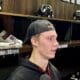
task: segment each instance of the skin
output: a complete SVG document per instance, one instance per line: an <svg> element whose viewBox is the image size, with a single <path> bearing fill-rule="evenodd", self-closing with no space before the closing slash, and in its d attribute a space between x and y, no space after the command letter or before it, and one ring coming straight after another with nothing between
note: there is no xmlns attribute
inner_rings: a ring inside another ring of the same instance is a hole
<svg viewBox="0 0 80 80"><path fill-rule="evenodd" d="M39 37L37 37L33 36L31 39L32 47L33 45L33 50L30 58L29 59L31 62L37 65L43 69L45 72L49 59L55 58L56 51L58 47L59 43L58 45L57 36L57 34L55 30L51 31L53 30L49 31L46 31L40 34Z"/></svg>

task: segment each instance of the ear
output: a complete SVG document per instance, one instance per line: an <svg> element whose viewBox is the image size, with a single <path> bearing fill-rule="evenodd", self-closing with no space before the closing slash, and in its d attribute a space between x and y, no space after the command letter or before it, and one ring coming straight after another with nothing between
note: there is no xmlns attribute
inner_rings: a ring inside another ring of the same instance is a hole
<svg viewBox="0 0 80 80"><path fill-rule="evenodd" d="M31 40L31 42L33 46L37 46L38 44L38 39L36 37L32 37Z"/></svg>

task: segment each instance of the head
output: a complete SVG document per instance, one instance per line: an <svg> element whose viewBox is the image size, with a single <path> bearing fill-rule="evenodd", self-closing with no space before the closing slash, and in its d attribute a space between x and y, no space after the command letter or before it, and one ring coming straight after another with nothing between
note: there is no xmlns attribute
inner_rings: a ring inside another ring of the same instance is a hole
<svg viewBox="0 0 80 80"><path fill-rule="evenodd" d="M27 30L27 33L25 41L26 42L30 40L33 50L34 51L36 51L38 55L39 55L46 59L51 59L55 57L55 54L58 47L57 34L54 26L50 21L46 20L37 20L33 22L29 25L29 26Z"/></svg>

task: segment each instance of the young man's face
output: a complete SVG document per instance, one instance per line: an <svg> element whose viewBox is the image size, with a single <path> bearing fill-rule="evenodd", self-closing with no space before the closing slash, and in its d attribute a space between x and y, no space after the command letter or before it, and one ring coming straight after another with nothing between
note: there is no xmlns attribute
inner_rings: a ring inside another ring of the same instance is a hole
<svg viewBox="0 0 80 80"><path fill-rule="evenodd" d="M55 58L55 54L58 47L57 36L57 34L55 30L53 31L47 31L40 34L38 41L37 48L39 52L39 53L43 58L50 59Z"/></svg>

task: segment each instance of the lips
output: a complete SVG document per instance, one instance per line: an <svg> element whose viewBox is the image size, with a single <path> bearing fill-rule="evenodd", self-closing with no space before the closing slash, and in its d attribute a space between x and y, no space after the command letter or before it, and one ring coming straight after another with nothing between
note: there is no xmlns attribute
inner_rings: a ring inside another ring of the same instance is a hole
<svg viewBox="0 0 80 80"><path fill-rule="evenodd" d="M56 52L57 49L53 50L50 51L55 52Z"/></svg>

